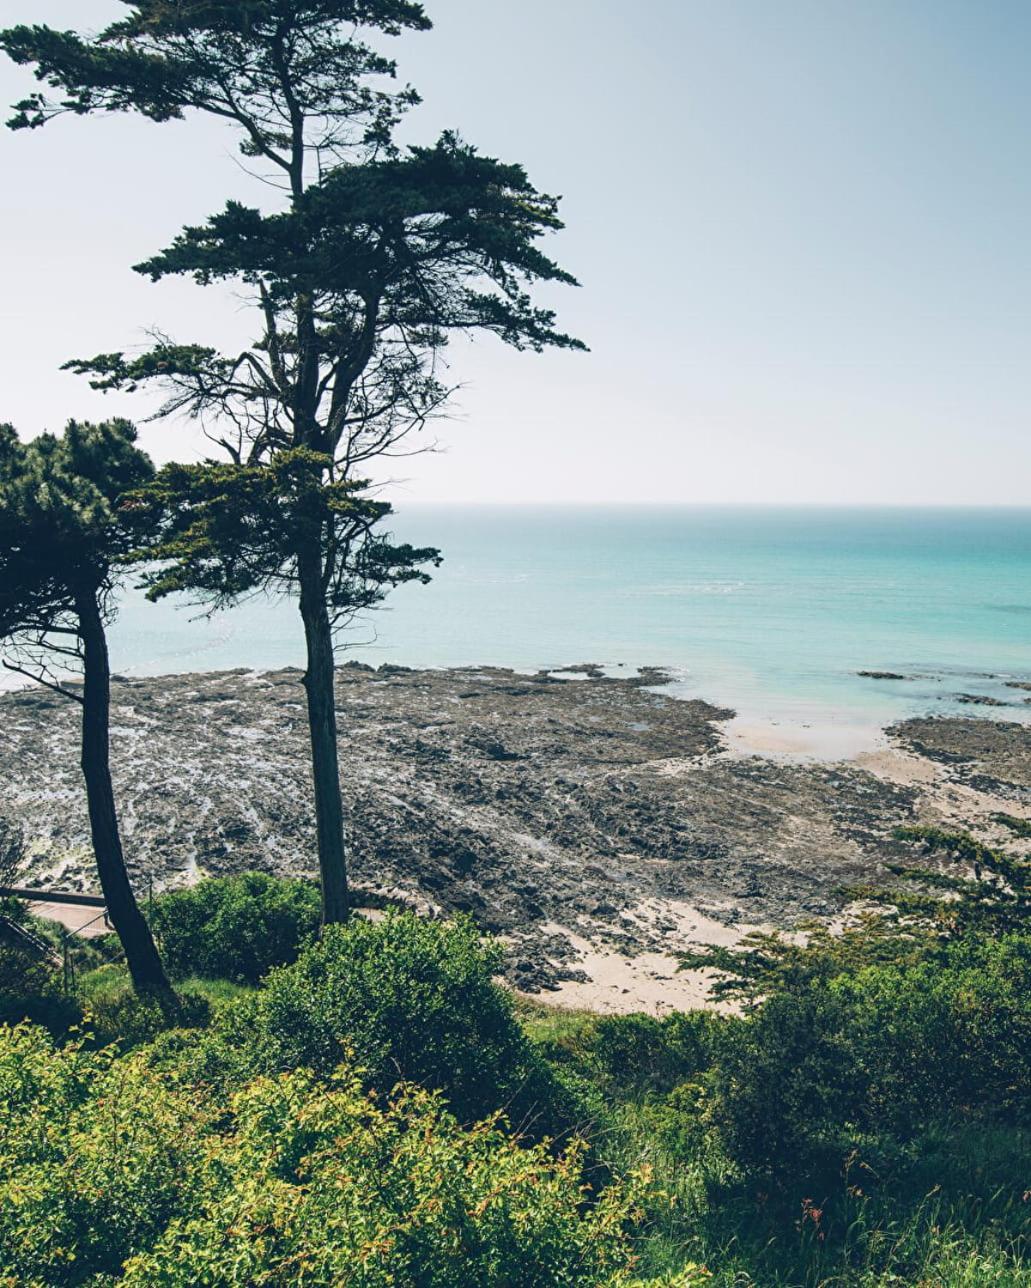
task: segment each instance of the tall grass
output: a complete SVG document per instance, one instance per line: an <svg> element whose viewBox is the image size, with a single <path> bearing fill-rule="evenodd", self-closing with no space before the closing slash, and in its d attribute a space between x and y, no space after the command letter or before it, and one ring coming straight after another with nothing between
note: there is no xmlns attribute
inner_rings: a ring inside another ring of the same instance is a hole
<svg viewBox="0 0 1031 1288"><path fill-rule="evenodd" d="M613 1108L599 1151L616 1171L646 1164L653 1169L656 1190L639 1250L641 1275L661 1277L692 1261L707 1266L713 1288L858 1288L902 1284L941 1288L1031 1285L1031 1195L1027 1194L1031 1139L1024 1133L960 1125L931 1142L917 1162L880 1184L873 1178L853 1178L837 1197L807 1196L791 1209L736 1173L711 1136L680 1131L672 1142L658 1106L641 1101Z"/></svg>

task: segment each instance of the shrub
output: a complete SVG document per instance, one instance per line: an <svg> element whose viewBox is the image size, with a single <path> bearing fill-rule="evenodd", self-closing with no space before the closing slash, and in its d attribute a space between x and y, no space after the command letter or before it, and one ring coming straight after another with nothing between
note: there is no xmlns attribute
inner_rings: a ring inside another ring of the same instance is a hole
<svg viewBox="0 0 1031 1288"><path fill-rule="evenodd" d="M962 940L951 944L932 959L899 965L871 966L771 996L748 1022L728 1029L712 1079L708 1112L731 1156L745 1169L797 1179L832 1177L854 1156L872 1165L889 1162L933 1124L955 1115L1012 1120L1025 1118L1031 1110L1031 939L1012 936L997 943Z"/></svg>
<svg viewBox="0 0 1031 1288"><path fill-rule="evenodd" d="M676 1012L660 1020L644 1014L606 1016L597 1021L592 1045L595 1064L606 1080L618 1089L663 1094L707 1068L711 1062L713 1042L726 1023L724 1017L699 1011L695 1012Z"/></svg>
<svg viewBox="0 0 1031 1288"><path fill-rule="evenodd" d="M411 1090L383 1109L371 1102L356 1080L342 1077L320 1085L305 1071L274 1080L258 1079L235 1099L236 1128L217 1161L225 1181L213 1186L197 1210L175 1220L153 1249L129 1263L123 1283L138 1288L186 1288L195 1284L353 1285L370 1288L400 1283L459 1288L602 1283L631 1260L627 1229L635 1215L632 1190L613 1185L593 1207L585 1208L578 1149L553 1159L540 1147L522 1149L492 1125L463 1130L429 1093Z"/></svg>
<svg viewBox="0 0 1031 1288"><path fill-rule="evenodd" d="M194 1202L204 1144L196 1127L206 1116L196 1100L156 1078L133 1056L117 1060L112 1052L87 1052L73 1044L57 1052L39 1028L0 1029L0 1264L12 1278L4 1281L28 1288L51 1288L95 1282L94 1276L116 1275L126 1257L150 1244L177 1210Z"/></svg>
<svg viewBox="0 0 1031 1288"><path fill-rule="evenodd" d="M370 1086L384 1092L402 1079L444 1092L457 1118L469 1123L504 1109L513 1125L538 1137L568 1128L577 1110L516 1022L511 995L492 981L502 962L499 948L484 944L471 921L433 922L407 914L392 914L376 923L355 919L347 927L332 927L292 965L272 971L260 992L227 1010L222 1029L231 1047L252 1051L256 1069L268 1071L306 1067L328 1075L348 1050Z"/></svg>
<svg viewBox="0 0 1031 1288"><path fill-rule="evenodd" d="M149 1288L204 1284L302 1286L417 1284L430 1288L467 1288L606 1283L628 1268L643 1178L611 1186L595 1203L586 1205L580 1146L556 1158L541 1147L522 1148L491 1123L465 1131L432 1093L403 1088L392 1103L379 1104L367 1095L357 1074L342 1070L322 1079L307 1071L242 1083L231 1098L156 1069L144 1051L121 1056L70 1045L58 1051L39 1028L0 1029L0 1282L24 1288L57 1288L114 1282Z"/></svg>
<svg viewBox="0 0 1031 1288"><path fill-rule="evenodd" d="M293 962L319 929L320 901L316 884L305 880L276 878L255 872L206 880L192 887L158 896L148 917L159 943L166 968L175 979L194 975L255 984L271 967Z"/></svg>

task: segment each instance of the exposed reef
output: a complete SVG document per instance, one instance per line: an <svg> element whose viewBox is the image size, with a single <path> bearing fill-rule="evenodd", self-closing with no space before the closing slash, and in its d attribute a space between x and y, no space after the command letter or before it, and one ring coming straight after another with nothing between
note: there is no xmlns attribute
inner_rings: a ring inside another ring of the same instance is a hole
<svg viewBox="0 0 1031 1288"><path fill-rule="evenodd" d="M732 712L663 692L664 674L651 668L618 680L588 664L530 676L491 667L438 671L346 665L337 674L342 775L348 807L353 880L369 893L437 911L466 911L511 942L510 976L529 989L576 977L576 954L565 931L628 954L668 950L681 942L686 908L726 927L748 924L792 925L805 917L833 917L845 904L842 887L884 877L903 852L891 833L901 823L936 817L932 785L868 771L853 764L797 765L727 753L719 726ZM114 686L112 720L113 761L128 858L139 889L175 885L204 875L254 868L303 874L315 871L303 689L299 671L285 670L121 679ZM86 813L78 769L77 708L44 690L0 695L0 771L7 786L0 811L22 821L35 845L34 875L69 886L92 886ZM931 770L1020 805L1031 805L1031 729L981 719L908 720L893 736Z"/></svg>

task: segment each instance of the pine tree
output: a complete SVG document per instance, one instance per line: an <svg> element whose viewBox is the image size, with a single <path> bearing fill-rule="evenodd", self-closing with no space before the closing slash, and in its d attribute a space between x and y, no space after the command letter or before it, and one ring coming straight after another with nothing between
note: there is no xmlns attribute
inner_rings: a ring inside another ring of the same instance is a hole
<svg viewBox="0 0 1031 1288"><path fill-rule="evenodd" d="M81 758L95 861L108 913L124 949L135 990L169 998L171 989L146 922L136 902L124 863L110 769L109 742L110 672L106 634L120 577L120 562L134 542L118 515L117 502L123 493L146 482L154 472L149 459L135 446L136 432L129 422L117 420L99 425L70 422L61 438L46 434L24 445L10 425L0 426L0 638L6 666L36 680L82 706ZM81 674L81 688L66 681L67 674Z"/></svg>
<svg viewBox="0 0 1031 1288"><path fill-rule="evenodd" d="M101 388L129 389L156 380L169 391L165 411L197 415L234 469L276 471L304 460L310 494L355 483L375 458L408 450L407 440L444 406L449 392L440 379L448 340L455 333L489 333L520 349L584 347L557 329L552 311L535 307L529 292L534 282L576 283L536 245L543 235L560 228L556 199L535 190L522 167L483 157L450 132L431 147L397 149L392 130L417 97L412 89L383 90L395 66L359 39L363 32L393 35L430 26L421 5L398 0L201 0L138 0L126 19L92 39L39 27L17 27L0 34L0 47L61 95L55 103L40 92L16 106L13 128L36 128L63 114L133 110L160 122L197 110L231 122L242 132L242 153L262 163L286 192L285 209L271 214L233 202L200 226L186 228L172 246L137 268L154 279L190 275L201 285L230 280L252 293L256 337L243 353L228 354L163 338L142 357L109 354L70 364ZM277 532L267 554L277 560L286 540L289 575L297 591L307 647L306 688L326 921L348 915L334 683L334 589L350 579L329 523L305 523ZM209 557L200 578L192 555L181 562L176 584L206 590L214 560L223 560L224 586L240 569L240 549L231 543ZM258 491L275 490L273 476Z"/></svg>

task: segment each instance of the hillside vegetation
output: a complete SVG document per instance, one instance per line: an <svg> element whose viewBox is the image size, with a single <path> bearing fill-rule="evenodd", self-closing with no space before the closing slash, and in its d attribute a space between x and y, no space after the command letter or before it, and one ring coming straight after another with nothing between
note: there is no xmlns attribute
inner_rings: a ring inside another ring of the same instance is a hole
<svg viewBox="0 0 1031 1288"><path fill-rule="evenodd" d="M975 876L944 877L864 919L842 936L814 933L804 948L771 937L719 958L722 990L741 999L741 1014L600 1017L529 1004L494 982L501 953L466 921L430 921L399 912L319 932L316 888L257 875L218 879L156 900L149 918L181 997L177 1017L134 995L108 944L87 949L71 997L44 964L27 973L14 948L0 958L4 1020L0 1036L0 1283L10 1288L76 1285L630 1285L1031 1284L1031 1206L1026 1169L1031 1082L1031 938L1022 922L1028 865L978 848ZM913 838L969 861L969 840L933 834Z"/></svg>

